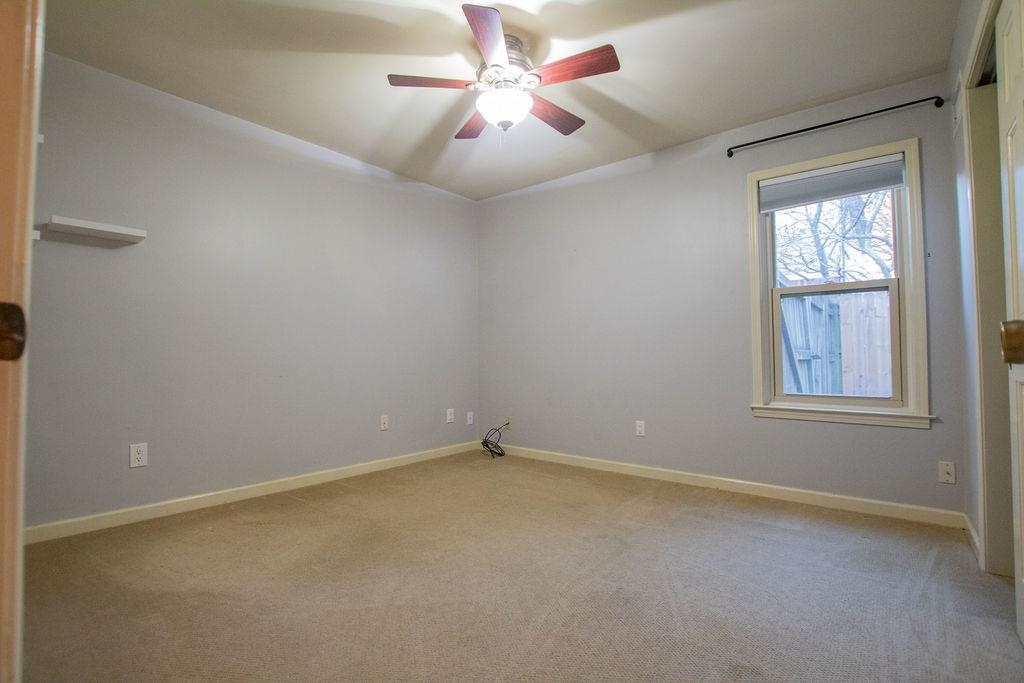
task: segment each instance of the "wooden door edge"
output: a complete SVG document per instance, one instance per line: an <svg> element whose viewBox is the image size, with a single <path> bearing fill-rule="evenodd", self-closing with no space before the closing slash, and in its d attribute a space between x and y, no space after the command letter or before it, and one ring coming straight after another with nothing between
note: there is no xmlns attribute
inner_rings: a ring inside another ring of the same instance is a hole
<svg viewBox="0 0 1024 683"><path fill-rule="evenodd" d="M0 299L28 307L29 255L28 251L35 171L34 167L39 78L41 68L43 0L11 0L0 4L0 82L5 84L0 98L0 174L5 180L0 186L0 272L5 273L0 283ZM0 681L19 681L21 677L22 571L23 554L22 545L24 421L27 364L24 357L16 362L0 361L0 423L3 427L0 443Z"/></svg>

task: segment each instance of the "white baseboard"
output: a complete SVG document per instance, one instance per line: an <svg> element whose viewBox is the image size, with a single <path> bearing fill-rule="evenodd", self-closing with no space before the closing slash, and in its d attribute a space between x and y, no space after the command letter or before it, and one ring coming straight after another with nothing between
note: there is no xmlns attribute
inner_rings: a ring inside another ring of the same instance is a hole
<svg viewBox="0 0 1024 683"><path fill-rule="evenodd" d="M455 454L480 447L477 440L430 450L381 459L249 485L155 503L36 525L24 528L24 543L30 544L184 512L295 489Z"/></svg>
<svg viewBox="0 0 1024 683"><path fill-rule="evenodd" d="M963 529L968 527L966 514L958 511L870 499L796 488L691 473L675 470L586 457L509 445L504 447L507 454L522 457L569 465L728 491L860 513L934 524Z"/></svg>

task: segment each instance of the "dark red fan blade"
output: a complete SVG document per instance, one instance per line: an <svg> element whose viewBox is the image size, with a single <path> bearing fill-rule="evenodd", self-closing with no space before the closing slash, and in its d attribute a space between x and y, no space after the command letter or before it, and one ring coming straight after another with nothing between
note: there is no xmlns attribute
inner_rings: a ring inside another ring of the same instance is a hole
<svg viewBox="0 0 1024 683"><path fill-rule="evenodd" d="M390 74L387 79L392 86L407 87L422 87L464 89L473 83L472 81L412 76Z"/></svg>
<svg viewBox="0 0 1024 683"><path fill-rule="evenodd" d="M615 50L610 44L589 50L537 68L532 72L541 77L540 87L619 70L620 66Z"/></svg>
<svg viewBox="0 0 1024 683"><path fill-rule="evenodd" d="M486 7L469 4L463 4L463 9L486 65L489 66L497 64L507 68L509 63L503 28L498 10L490 7Z"/></svg>
<svg viewBox="0 0 1024 683"><path fill-rule="evenodd" d="M532 95L534 102L531 113L564 135L569 135L584 125L585 121L581 118L545 99L534 93Z"/></svg>
<svg viewBox="0 0 1024 683"><path fill-rule="evenodd" d="M477 110L455 136L456 139L468 139L477 138L487 125L487 122Z"/></svg>

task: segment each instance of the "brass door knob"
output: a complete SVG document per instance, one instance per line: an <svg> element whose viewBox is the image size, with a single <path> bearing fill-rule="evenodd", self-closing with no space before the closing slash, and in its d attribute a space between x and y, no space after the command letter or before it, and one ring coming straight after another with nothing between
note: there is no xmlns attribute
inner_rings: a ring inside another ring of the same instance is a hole
<svg viewBox="0 0 1024 683"><path fill-rule="evenodd" d="M17 360L23 355L26 339L26 323L23 310L17 304L4 302L0 306L0 360Z"/></svg>
<svg viewBox="0 0 1024 683"><path fill-rule="evenodd" d="M1000 324L1001 332L1001 345L1003 361L1009 364L1020 364L1024 363L1024 320L1014 320L1010 321L1005 321Z"/></svg>

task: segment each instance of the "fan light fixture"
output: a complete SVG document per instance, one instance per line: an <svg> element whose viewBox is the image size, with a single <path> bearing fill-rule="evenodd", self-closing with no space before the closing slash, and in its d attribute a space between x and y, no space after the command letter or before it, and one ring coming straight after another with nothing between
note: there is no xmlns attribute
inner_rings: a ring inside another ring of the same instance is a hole
<svg viewBox="0 0 1024 683"><path fill-rule="evenodd" d="M504 87L484 92L476 99L476 108L488 122L505 131L521 122L530 112L534 103L533 97L529 93L514 87Z"/></svg>
<svg viewBox="0 0 1024 683"><path fill-rule="evenodd" d="M490 124L505 132L529 115L536 117L563 135L570 135L584 125L585 121L532 91L538 88L620 70L620 66L614 47L606 44L535 68L525 51L522 38L504 32L499 10L493 8L466 3L462 8L481 54L482 61L473 80L388 74L388 82L393 86L471 90L479 94L476 100L476 110L454 137L459 140L478 138Z"/></svg>

